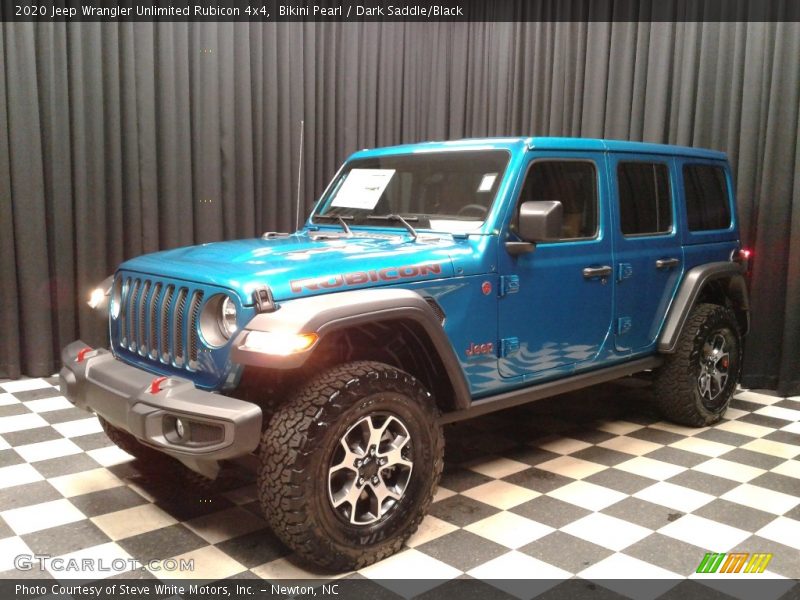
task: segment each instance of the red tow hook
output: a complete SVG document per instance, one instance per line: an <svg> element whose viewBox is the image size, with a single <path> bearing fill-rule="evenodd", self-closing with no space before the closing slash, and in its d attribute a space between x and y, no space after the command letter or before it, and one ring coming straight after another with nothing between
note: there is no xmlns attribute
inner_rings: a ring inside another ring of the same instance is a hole
<svg viewBox="0 0 800 600"><path fill-rule="evenodd" d="M80 363L84 361L87 354L93 350L93 349L89 347L85 347L78 351L75 361L75 362Z"/></svg>
<svg viewBox="0 0 800 600"><path fill-rule="evenodd" d="M165 376L160 376L153 379L151 383L149 392L152 394L158 394L161 390L161 385L169 378Z"/></svg>

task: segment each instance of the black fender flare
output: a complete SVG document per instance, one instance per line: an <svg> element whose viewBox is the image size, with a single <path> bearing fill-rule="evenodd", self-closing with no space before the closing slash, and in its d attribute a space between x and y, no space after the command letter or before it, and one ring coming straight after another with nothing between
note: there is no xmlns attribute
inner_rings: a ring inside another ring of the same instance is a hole
<svg viewBox="0 0 800 600"><path fill-rule="evenodd" d="M683 278L681 285L672 302L658 342L658 351L662 353L674 353L681 333L691 310L696 303L705 285L710 281L728 279L728 294L735 304L737 309L743 313L742 334L746 334L749 328L749 297L742 267L739 263L731 262L714 262L697 266L689 270Z"/></svg>
<svg viewBox="0 0 800 600"><path fill-rule="evenodd" d="M266 354L247 347L245 343L247 334L254 331L289 333L316 333L320 340L336 331L361 324L400 319L407 319L419 324L428 336L435 351L441 359L454 391L454 404L457 409L469 407L471 396L464 372L438 317L425 299L417 292L405 289L381 288L348 291L296 299L282 302L276 311L256 315L233 340L231 358L234 363L277 369L293 369L302 366L311 355L315 346L306 351L284 356Z"/></svg>

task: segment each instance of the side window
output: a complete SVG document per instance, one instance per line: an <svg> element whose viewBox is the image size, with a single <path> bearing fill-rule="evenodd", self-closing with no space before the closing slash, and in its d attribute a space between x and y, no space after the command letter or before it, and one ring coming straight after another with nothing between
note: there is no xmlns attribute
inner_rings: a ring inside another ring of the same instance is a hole
<svg viewBox="0 0 800 600"><path fill-rule="evenodd" d="M727 182L722 168L710 165L692 164L686 164L683 168L683 175L688 225L689 231L696 231L726 229L730 226L731 220L728 198Z"/></svg>
<svg viewBox="0 0 800 600"><path fill-rule="evenodd" d="M520 196L518 205L527 201L558 200L563 204L563 214L562 239L593 238L597 232L597 209L598 201L596 168L592 162L572 160L541 160L533 162L528 171Z"/></svg>
<svg viewBox="0 0 800 600"><path fill-rule="evenodd" d="M662 163L638 162L620 162L617 169L621 230L624 235L634 235L666 233L672 229L672 211L668 167Z"/></svg>

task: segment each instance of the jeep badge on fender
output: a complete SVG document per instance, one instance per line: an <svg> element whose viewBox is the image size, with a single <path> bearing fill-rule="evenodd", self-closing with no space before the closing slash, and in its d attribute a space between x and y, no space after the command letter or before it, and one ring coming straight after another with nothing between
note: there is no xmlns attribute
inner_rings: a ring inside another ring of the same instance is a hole
<svg viewBox="0 0 800 600"><path fill-rule="evenodd" d="M725 155L715 151L623 141L558 138L495 138L419 144L359 151L346 160L300 231L164 251L127 260L91 294L90 304L108 324L108 347L92 349L79 340L63 348L60 387L72 403L96 414L109 438L155 472L191 474L199 482L213 481L229 461L253 454L257 457L259 498L265 517L282 541L308 560L332 570L357 569L396 553L419 525L431 503L444 465L442 425L647 370L653 372L653 400L667 417L686 426L706 426L722 419L740 377L743 338L750 323L745 276L750 253L741 248L731 172Z"/></svg>

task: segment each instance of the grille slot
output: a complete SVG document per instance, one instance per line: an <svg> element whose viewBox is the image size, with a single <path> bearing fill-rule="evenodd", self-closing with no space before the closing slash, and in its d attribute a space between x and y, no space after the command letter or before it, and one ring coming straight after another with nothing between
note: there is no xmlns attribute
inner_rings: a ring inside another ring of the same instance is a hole
<svg viewBox="0 0 800 600"><path fill-rule="evenodd" d="M184 351L185 345L184 317L185 313L186 298L188 294L187 288L180 288L177 298L175 311L173 331L174 341L174 357L175 361L178 366L183 366L185 359L185 355Z"/></svg>
<svg viewBox="0 0 800 600"><path fill-rule="evenodd" d="M197 362L198 354L198 349L197 328L201 304L203 297L203 291L195 291L190 304L189 317L189 354L190 366Z"/></svg>
<svg viewBox="0 0 800 600"><path fill-rule="evenodd" d="M123 294L117 328L117 346L151 360L190 370L197 369L201 345L197 330L204 297L204 291L145 278L126 277L124 282Z"/></svg>
<svg viewBox="0 0 800 600"><path fill-rule="evenodd" d="M149 311L149 328L148 353L151 359L155 359L159 356L158 324L158 314L157 309L162 290L162 285L160 282L155 284L150 300Z"/></svg>
<svg viewBox="0 0 800 600"><path fill-rule="evenodd" d="M161 304L160 325L161 330L160 351L160 358L162 362L169 363L171 357L170 350L171 346L170 339L169 312L174 293L174 286L170 284L166 288L163 300Z"/></svg>

